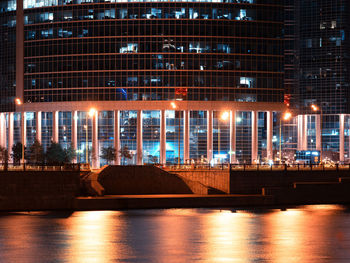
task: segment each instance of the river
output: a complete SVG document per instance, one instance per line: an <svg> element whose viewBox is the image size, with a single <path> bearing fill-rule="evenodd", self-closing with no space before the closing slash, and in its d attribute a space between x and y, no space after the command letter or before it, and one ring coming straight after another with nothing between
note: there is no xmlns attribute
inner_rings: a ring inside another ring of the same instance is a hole
<svg viewBox="0 0 350 263"><path fill-rule="evenodd" d="M285 263L296 262L301 263L350 262L350 208L336 205L316 205L299 207L284 210L278 209L239 210L225 209L179 209L112 211L64 212L40 212L4 213L0 214L0 262L85 262L190 262L278 262Z"/></svg>

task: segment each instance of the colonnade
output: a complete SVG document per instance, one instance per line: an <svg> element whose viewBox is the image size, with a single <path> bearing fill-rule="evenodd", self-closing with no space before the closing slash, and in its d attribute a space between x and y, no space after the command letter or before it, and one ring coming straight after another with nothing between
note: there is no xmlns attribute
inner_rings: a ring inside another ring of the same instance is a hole
<svg viewBox="0 0 350 263"><path fill-rule="evenodd" d="M4 147L8 146L11 150L13 143L14 122L13 117L14 113L0 113L0 145ZM258 159L258 111L251 111L251 161L255 163ZM190 159L190 110L184 110L183 113L184 118L182 123L183 127L183 154L184 160ZM92 117L92 155L98 158L92 158L92 167L99 167L99 155L98 151L99 147L98 134L98 111L95 111ZM232 109L229 113L230 153L230 162L233 163L237 162L236 155L236 111ZM166 164L166 110L160 110L160 137L159 160L161 164ZM138 165L143 164L143 151L142 110L137 110L137 134L136 138L137 144L136 152ZM207 110L207 160L210 162L213 158L213 110ZM267 111L267 141L266 150L268 159L273 159L273 111ZM116 165L121 163L118 149L121 149L120 134L120 110L114 110L114 139L113 144L118 153L115 161ZM71 141L74 149L77 150L78 144L77 138L78 128L78 111L72 111ZM52 141L59 143L59 111L52 111ZM42 117L42 111L36 111L36 139L41 143ZM21 113L21 141L23 145L27 145L26 134L26 114ZM6 114L8 117L6 122Z"/></svg>
<svg viewBox="0 0 350 263"><path fill-rule="evenodd" d="M323 127L322 120L323 116L319 114L315 114L311 115L297 115L297 132L298 136L297 145L297 150L310 150L308 144L308 135L309 135L308 131L310 130L308 127L308 116L315 116L315 133L316 145L315 150L322 151L322 146L325 147L325 143L322 140L322 135L325 135L322 131L322 125ZM339 114L339 161L344 163L345 159L345 118L346 114ZM350 147L350 138L349 140L349 149Z"/></svg>

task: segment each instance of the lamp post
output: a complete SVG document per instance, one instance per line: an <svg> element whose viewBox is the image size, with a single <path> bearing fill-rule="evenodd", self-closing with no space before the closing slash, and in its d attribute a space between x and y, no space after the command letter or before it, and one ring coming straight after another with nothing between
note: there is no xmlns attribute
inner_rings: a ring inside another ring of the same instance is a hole
<svg viewBox="0 0 350 263"><path fill-rule="evenodd" d="M96 112L97 111L93 108L92 107L86 115L86 127L85 125L86 131L86 163L89 163L88 156L89 155L88 150L88 117L94 117L94 116Z"/></svg>
<svg viewBox="0 0 350 263"><path fill-rule="evenodd" d="M312 104L311 107L311 109L315 112L319 111L320 113L320 136L319 134L320 138L320 161L322 164L322 157L323 153L322 155L323 150L322 143L322 127L323 117L323 113L322 106L320 106L320 107L314 104ZM318 134L315 135L318 136Z"/></svg>
<svg viewBox="0 0 350 263"><path fill-rule="evenodd" d="M218 119L218 157L219 155L218 159L219 163L221 162L220 157L220 120L225 121L229 118L229 112L225 111L224 111L220 116Z"/></svg>
<svg viewBox="0 0 350 263"><path fill-rule="evenodd" d="M282 115L279 119L279 159L281 164L282 158L282 146L281 142L282 138L281 132L282 134L282 124L281 119L282 121ZM292 116L293 115L289 112L285 112L283 115L283 119L284 121L288 121Z"/></svg>
<svg viewBox="0 0 350 263"><path fill-rule="evenodd" d="M24 156L24 139L23 141L24 135L24 127L21 127L21 137L23 142L22 143L22 162L24 166L24 159L25 161ZM22 102L20 98L16 98L15 100L15 104L18 105L22 105ZM24 114L26 113L22 112L22 116L20 117L24 118ZM24 121L23 124L24 126Z"/></svg>

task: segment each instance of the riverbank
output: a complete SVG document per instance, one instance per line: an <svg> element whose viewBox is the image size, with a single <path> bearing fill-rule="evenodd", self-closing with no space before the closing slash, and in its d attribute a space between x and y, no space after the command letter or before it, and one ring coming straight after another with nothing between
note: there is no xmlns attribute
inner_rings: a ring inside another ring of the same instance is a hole
<svg viewBox="0 0 350 263"><path fill-rule="evenodd" d="M267 206L274 205L274 200L272 196L256 195L205 195L183 194L163 194L161 195L112 195L100 197L79 197L75 199L74 208L79 211L98 210L113 210L136 209L175 208L203 208L226 207L242 207Z"/></svg>

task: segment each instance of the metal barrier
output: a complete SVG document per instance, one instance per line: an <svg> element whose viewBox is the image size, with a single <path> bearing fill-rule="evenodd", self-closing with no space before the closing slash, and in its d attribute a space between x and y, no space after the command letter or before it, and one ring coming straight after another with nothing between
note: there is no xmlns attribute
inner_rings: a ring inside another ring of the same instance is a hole
<svg viewBox="0 0 350 263"><path fill-rule="evenodd" d="M315 170L316 171L333 170L331 171L346 170L350 170L350 164L307 164L260 164L234 164L225 163L221 164L212 165L208 164L183 164L163 165L162 168L166 170L218 170L241 171L307 171L305 170L311 171Z"/></svg>
<svg viewBox="0 0 350 263"><path fill-rule="evenodd" d="M21 164L7 163L9 164L3 163L1 164L0 165L0 171L81 171L90 170L90 168L89 164L83 164L77 163L69 164L57 165L37 164L31 164L25 163Z"/></svg>

